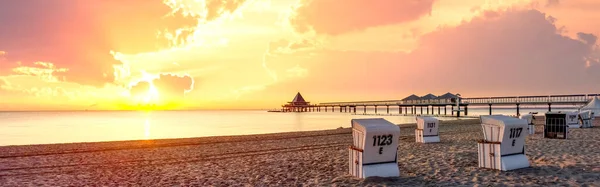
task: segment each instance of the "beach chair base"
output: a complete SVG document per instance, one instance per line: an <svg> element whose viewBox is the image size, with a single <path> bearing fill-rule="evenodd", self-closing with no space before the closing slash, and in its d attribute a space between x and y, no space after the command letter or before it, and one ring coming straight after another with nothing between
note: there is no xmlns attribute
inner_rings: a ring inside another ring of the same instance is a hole
<svg viewBox="0 0 600 187"><path fill-rule="evenodd" d="M592 128L593 126L593 121L590 119L585 119L581 121L581 128Z"/></svg>
<svg viewBox="0 0 600 187"><path fill-rule="evenodd" d="M535 134L535 125L528 125L528 130L529 134Z"/></svg>
<svg viewBox="0 0 600 187"><path fill-rule="evenodd" d="M530 166L528 159L524 153L507 155L502 156L500 150L501 144L495 143L478 143L478 149L479 167L505 171L513 170L522 168L526 168Z"/></svg>
<svg viewBox="0 0 600 187"><path fill-rule="evenodd" d="M569 133L569 129L571 129L567 126L557 127L561 129L557 131L557 128L555 127L546 127L545 125L544 130L544 138L555 139L568 139ZM553 131L548 131L550 130L555 130Z"/></svg>
<svg viewBox="0 0 600 187"><path fill-rule="evenodd" d="M396 177L400 176L399 171L398 163L394 162L393 163L375 164L367 165L363 165L363 174L362 178L373 177L371 176L384 177Z"/></svg>
<svg viewBox="0 0 600 187"><path fill-rule="evenodd" d="M570 126L568 127L572 129L573 128L579 128L582 126L578 124L572 124L567 126Z"/></svg>
<svg viewBox="0 0 600 187"><path fill-rule="evenodd" d="M397 161L383 163L369 164L363 164L362 161L363 156L363 152L356 150L350 149L349 151L350 155L349 160L350 163L349 172L352 176L360 178L365 178L374 176L381 177L396 177L400 176L399 169Z"/></svg>
<svg viewBox="0 0 600 187"><path fill-rule="evenodd" d="M419 129L416 129L415 132L415 136L416 142L421 143L433 143L440 142L440 137L438 136L425 136L423 135L423 131Z"/></svg>

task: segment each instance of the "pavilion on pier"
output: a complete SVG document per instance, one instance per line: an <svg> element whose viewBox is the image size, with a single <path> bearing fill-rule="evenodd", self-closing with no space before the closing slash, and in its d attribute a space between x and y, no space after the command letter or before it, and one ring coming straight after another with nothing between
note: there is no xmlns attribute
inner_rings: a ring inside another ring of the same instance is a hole
<svg viewBox="0 0 600 187"><path fill-rule="evenodd" d="M292 101L284 105L282 105L282 111L285 112L308 112L311 107L313 107L314 106L310 105L310 102L305 101L305 100L302 95L298 92Z"/></svg>

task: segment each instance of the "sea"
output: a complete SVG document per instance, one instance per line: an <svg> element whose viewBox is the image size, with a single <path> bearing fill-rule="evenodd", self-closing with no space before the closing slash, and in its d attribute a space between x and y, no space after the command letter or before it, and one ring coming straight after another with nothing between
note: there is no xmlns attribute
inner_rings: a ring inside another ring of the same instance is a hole
<svg viewBox="0 0 600 187"><path fill-rule="evenodd" d="M299 131L307 131L333 129L351 126L350 120L360 118L383 118L395 124L415 123L415 116L399 116L387 115L385 109L379 108L377 116L372 108L367 110L367 115L353 115L349 113L340 113L339 110L324 112L288 113L270 112L263 110L210 110L188 111L87 111L53 112L0 112L0 146L13 145L46 144L84 142L160 139L173 138L206 137L215 136L260 134ZM468 108L469 116L480 115L486 115L490 112L488 108ZM494 114L516 115L516 109L505 108L492 109ZM520 113L537 112L542 115L548 110L543 108L522 108ZM575 108L553 108L553 111L575 111ZM399 114L398 108L390 108L390 114ZM440 120L457 119L454 117L439 117ZM362 108L357 108L357 113L363 113Z"/></svg>

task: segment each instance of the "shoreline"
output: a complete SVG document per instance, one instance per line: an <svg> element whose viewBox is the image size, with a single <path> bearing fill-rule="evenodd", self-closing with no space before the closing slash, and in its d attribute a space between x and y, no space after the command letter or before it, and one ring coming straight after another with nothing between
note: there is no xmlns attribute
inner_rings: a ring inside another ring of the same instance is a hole
<svg viewBox="0 0 600 187"><path fill-rule="evenodd" d="M331 129L313 130L297 131L279 132L265 133L249 134L227 135L206 136L192 137L170 138L148 139L142 139L120 140L96 141L72 142L51 143L29 144L4 145L0 145L0 150L4 147L27 146L34 146L57 145L84 144L88 144L93 143L93 144L114 143L122 143L126 144L144 142L151 142L156 141L160 142L179 141L196 141L194 140L207 141L203 139L209 139L214 138L221 139L225 138L226 139L232 138L233 139L238 139L251 138L257 136L263 137L278 136L291 136L308 133L326 134L331 131L336 131L342 129L349 129L352 127L343 127L342 126L335 128ZM455 121L479 119L478 117L462 117L458 119L453 119L439 120L442 121ZM400 123L402 124L395 124L399 126L412 125L416 125L416 123ZM374 119L386 116L395 116L393 115L372 115ZM443 116L431 116L434 117L445 117ZM416 118L416 115L412 116ZM0 155L2 154L0 151Z"/></svg>
<svg viewBox="0 0 600 187"><path fill-rule="evenodd" d="M401 129L398 157L400 177L359 179L348 175L348 147L352 141L351 128L252 135L149 140L5 146L0 147L0 186L186 186L305 186L387 186L431 186L516 185L537 186L560 185L600 185L600 136L599 119L595 123L597 128L583 129L573 129L568 140L546 139L541 137L541 128L542 119L536 118L536 135L527 137L526 153L532 167L513 171L503 172L477 167L477 140L483 137L478 119L449 120L440 122L440 143L428 144L415 143L414 134L415 123L399 125Z"/></svg>
<svg viewBox="0 0 600 187"><path fill-rule="evenodd" d="M351 134L351 127L339 127L334 129L286 132L268 133L257 134L237 135L214 136L177 138L134 140L105 141L89 142L80 142L58 143L38 144L16 145L6 145L0 146L0 158L6 158L23 156L46 155L47 152L58 154L105 151L131 149L140 149L164 147L191 146L195 145L227 143L288 139L308 137L314 137L345 134ZM449 124L454 124L465 121L479 120L477 119L464 118L466 119L446 120L439 120ZM416 123L407 123L405 124L395 124L403 130L407 130L412 127L416 127ZM41 153L38 151L32 151L39 149L50 149L58 151L45 151ZM27 152L31 151L35 154L28 153L23 155L18 155L24 153L22 148L26 148Z"/></svg>

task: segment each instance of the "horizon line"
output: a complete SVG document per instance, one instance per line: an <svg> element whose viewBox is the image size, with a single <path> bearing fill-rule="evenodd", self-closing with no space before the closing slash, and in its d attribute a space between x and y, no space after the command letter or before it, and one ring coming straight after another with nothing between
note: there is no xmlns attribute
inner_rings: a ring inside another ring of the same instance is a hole
<svg viewBox="0 0 600 187"><path fill-rule="evenodd" d="M132 110L134 109L128 110L120 110L122 109L116 110L107 109L105 110L100 109L92 110L85 110L73 109L65 110L55 109L52 109L48 110L0 110L0 112L101 112L122 111L142 111L146 112L153 111L200 111L221 110L271 110L269 109L177 109L159 110L161 109L155 110Z"/></svg>

